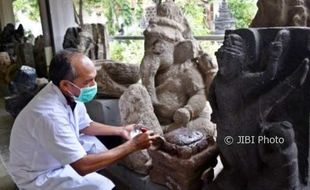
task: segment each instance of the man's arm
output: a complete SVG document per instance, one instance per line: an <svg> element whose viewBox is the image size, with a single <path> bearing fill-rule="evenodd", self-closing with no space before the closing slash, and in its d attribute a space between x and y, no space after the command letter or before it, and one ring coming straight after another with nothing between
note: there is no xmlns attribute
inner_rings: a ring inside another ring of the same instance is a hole
<svg viewBox="0 0 310 190"><path fill-rule="evenodd" d="M91 154L87 155L80 159L70 164L76 171L78 173L82 176L83 176L96 171L104 168L118 160L135 151L147 148L151 145L153 140L159 136L157 135L153 135L153 131L147 131L143 133L142 133L127 141L123 144L119 146L109 150L101 153Z"/></svg>
<svg viewBox="0 0 310 190"><path fill-rule="evenodd" d="M134 127L134 124L122 126L113 126L100 123L96 122L91 122L89 126L81 130L80 132L86 135L90 135L95 136L95 135L114 136L120 136L124 138L125 139L130 139L129 134Z"/></svg>

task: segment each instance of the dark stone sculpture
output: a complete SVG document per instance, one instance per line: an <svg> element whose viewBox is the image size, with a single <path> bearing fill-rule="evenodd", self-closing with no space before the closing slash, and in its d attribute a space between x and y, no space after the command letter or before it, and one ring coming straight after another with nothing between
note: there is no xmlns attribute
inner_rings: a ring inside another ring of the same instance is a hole
<svg viewBox="0 0 310 190"><path fill-rule="evenodd" d="M48 78L47 69L47 67L45 53L44 49L45 51L44 39L42 35L39 35L35 40L35 44L33 50L35 65L37 75L39 78L43 77Z"/></svg>
<svg viewBox="0 0 310 190"><path fill-rule="evenodd" d="M219 70L210 88L209 100L213 110L212 119L217 125L217 140L224 169L211 185L205 185L205 189L216 190L276 190L305 190L309 188L309 147L309 118L310 108L309 89L310 81L307 77L309 68L309 50L310 30L305 28L261 28L257 29L243 29L232 31L227 31L223 45L216 54L219 66Z"/></svg>
<svg viewBox="0 0 310 190"><path fill-rule="evenodd" d="M86 24L82 27L84 28L76 27L72 27L68 28L64 37L63 46L64 49L70 48L74 48L77 49L89 57L93 60L102 59L107 57L107 44L106 29L104 25L100 24Z"/></svg>
<svg viewBox="0 0 310 190"><path fill-rule="evenodd" d="M6 111L10 113L15 118L18 114L24 107L33 97L37 92L36 89L37 88L36 83L36 73L35 69L28 66L22 66L17 72L15 77L13 81L10 82L10 84L9 89L12 95L11 96L5 97L5 107Z"/></svg>

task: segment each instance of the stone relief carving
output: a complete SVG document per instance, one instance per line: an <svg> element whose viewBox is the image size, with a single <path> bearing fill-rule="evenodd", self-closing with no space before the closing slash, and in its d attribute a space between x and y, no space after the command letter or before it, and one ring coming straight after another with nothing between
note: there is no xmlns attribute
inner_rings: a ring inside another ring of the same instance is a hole
<svg viewBox="0 0 310 190"><path fill-rule="evenodd" d="M308 189L309 175L309 85L308 71L309 67L309 46L308 42L310 30L303 28L274 28L270 29L263 28L259 29L243 29L232 31L227 31L223 45L216 53L219 67L219 71L211 85L209 96L209 100L213 110L212 119L217 125L217 142L224 168L212 184L206 185L204 189L224 190L228 189L237 190L285 189L289 190L298 189ZM270 139L275 140L282 140L270 143ZM233 139L235 141L227 141L227 138ZM300 110L300 114L296 114L296 110ZM250 137L245 141L245 137Z"/></svg>

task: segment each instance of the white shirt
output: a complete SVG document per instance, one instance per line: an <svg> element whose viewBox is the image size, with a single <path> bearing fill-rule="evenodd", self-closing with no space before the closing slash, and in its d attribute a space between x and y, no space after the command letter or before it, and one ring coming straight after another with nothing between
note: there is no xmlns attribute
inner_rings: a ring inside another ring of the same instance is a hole
<svg viewBox="0 0 310 190"><path fill-rule="evenodd" d="M47 86L42 89L18 115L15 121L12 129L9 149L10 153L9 170L15 182L20 189L58 189L102 189L111 189L115 186L110 180L96 173L89 174L83 177L78 175L75 171L69 164L79 160L87 154L81 143L85 144L89 149L94 148L89 143L80 140L80 136L79 131L88 126L92 121L88 115L84 104L78 102L73 112L66 99L57 86L50 82ZM93 180L98 184L87 184Z"/></svg>

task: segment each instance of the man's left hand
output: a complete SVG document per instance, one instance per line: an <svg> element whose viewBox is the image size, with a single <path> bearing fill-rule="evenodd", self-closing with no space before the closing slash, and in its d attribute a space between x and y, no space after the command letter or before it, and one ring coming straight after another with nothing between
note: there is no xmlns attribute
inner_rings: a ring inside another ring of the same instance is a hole
<svg viewBox="0 0 310 190"><path fill-rule="evenodd" d="M127 140L129 140L131 138L130 135L131 131L135 128L133 127L137 124L129 124L131 125L126 125L122 127L122 132L121 130L120 136Z"/></svg>

